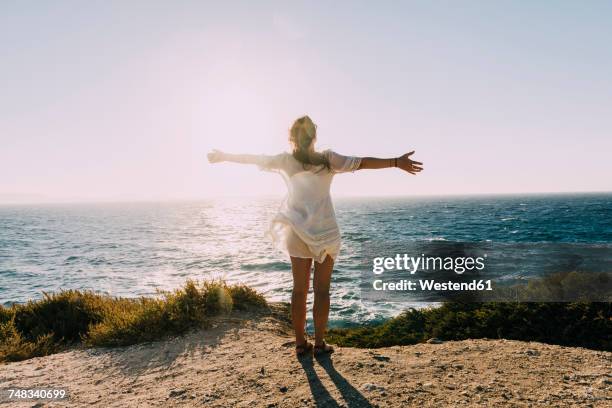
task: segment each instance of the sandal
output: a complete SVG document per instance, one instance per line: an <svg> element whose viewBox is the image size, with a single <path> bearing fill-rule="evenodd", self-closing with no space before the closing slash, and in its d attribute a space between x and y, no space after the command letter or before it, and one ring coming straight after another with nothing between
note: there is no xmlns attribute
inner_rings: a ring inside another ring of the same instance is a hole
<svg viewBox="0 0 612 408"><path fill-rule="evenodd" d="M314 354L316 355L331 354L334 352L334 348L324 342L320 345L315 345L314 348Z"/></svg>
<svg viewBox="0 0 612 408"><path fill-rule="evenodd" d="M311 343L307 342L305 343L300 345L296 345L295 350L296 348L296 355L299 356L303 356L313 351L313 346Z"/></svg>

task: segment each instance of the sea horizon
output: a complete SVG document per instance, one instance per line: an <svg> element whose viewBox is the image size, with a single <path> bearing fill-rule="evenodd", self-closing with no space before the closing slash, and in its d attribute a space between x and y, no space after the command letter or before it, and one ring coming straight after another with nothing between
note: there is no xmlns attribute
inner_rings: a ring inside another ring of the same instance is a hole
<svg viewBox="0 0 612 408"><path fill-rule="evenodd" d="M212 200L235 199L282 199L286 196L282 194L248 195L225 195L194 197L158 198L113 199L109 198L83 199L55 199L35 201L2 201L2 194L0 194L0 206L21 205L29 205L96 204L112 204L167 203L183 203L207 201ZM595 190L593 191L573 191L529 192L453 193L425 194L400 194L396 195L392 194L376 194L368 195L346 194L336 195L332 193L332 200L355 199L382 199L457 198L500 197L525 196L549 196L598 195L612 195L612 190Z"/></svg>
<svg viewBox="0 0 612 408"><path fill-rule="evenodd" d="M263 238L264 232L280 203L279 196L258 198L226 197L187 201L105 202L0 205L0 304L20 303L41 297L43 291L51 292L63 289L87 289L124 297L156 295L158 290L169 290L179 287L188 279L223 279L231 283L244 283L258 290L271 301L290 301L291 276L289 259ZM332 306L330 322L333 326L375 322L396 315L408 307L423 307L433 304L415 301L401 304L363 304L360 286L363 266L371 246L406 242L517 243L545 243L607 245L612 241L612 193L588 193L358 197L337 197L334 201L343 244L332 278ZM525 273L508 264L507 279ZM539 249L538 256L544 259L557 255Z"/></svg>

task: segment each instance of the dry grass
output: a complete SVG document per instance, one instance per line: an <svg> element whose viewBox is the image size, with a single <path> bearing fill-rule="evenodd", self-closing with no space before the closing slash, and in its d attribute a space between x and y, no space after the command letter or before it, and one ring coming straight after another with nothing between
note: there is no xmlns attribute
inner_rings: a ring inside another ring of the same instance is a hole
<svg viewBox="0 0 612 408"><path fill-rule="evenodd" d="M205 326L210 317L235 310L250 310L266 307L267 303L262 295L245 285L228 285L222 281L211 281L197 282L189 280L179 289L169 292L159 292L159 297L119 298L87 291L69 290L44 295L43 299L14 305L9 308L0 306L0 361L17 361L58 352L71 345L80 344L87 346L120 346L155 340L168 335L180 334L192 328Z"/></svg>

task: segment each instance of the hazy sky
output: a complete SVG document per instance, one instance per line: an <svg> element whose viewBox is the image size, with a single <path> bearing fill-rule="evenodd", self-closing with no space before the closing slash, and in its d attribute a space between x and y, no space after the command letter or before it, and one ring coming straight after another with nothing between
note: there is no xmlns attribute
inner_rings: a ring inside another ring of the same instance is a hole
<svg viewBox="0 0 612 408"><path fill-rule="evenodd" d="M350 155L392 156L415 149L426 170L416 178L396 170L367 171L337 176L333 187L335 195L438 194L612 190L612 2L594 1L332 2L256 2L106 1L0 2L0 199L89 200L177 199L224 195L282 194L285 186L279 176L240 165L207 165L204 153L213 148L240 153L276 153L287 149L287 130L296 116L309 113L318 125L320 146Z"/></svg>

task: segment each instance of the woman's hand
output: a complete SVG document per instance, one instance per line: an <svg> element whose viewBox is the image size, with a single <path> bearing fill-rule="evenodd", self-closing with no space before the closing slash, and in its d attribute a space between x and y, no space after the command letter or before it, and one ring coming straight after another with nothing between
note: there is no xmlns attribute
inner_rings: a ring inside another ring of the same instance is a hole
<svg viewBox="0 0 612 408"><path fill-rule="evenodd" d="M225 153L216 149L213 149L213 151L208 153L207 156L209 162L213 164L221 162L225 160Z"/></svg>
<svg viewBox="0 0 612 408"><path fill-rule="evenodd" d="M410 156L414 154L414 150L401 156L397 158L397 167L411 174L415 175L419 172L423 170L422 164L424 163L411 160Z"/></svg>

